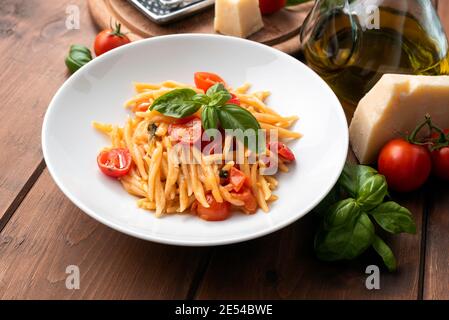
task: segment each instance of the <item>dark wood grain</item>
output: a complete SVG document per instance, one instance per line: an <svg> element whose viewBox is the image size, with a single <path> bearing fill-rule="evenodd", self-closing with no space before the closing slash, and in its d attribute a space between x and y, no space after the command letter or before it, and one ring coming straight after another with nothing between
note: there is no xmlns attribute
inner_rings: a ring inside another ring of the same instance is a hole
<svg viewBox="0 0 449 320"><path fill-rule="evenodd" d="M43 167L40 143L40 133L44 113L51 98L67 76L64 58L71 43L78 42L90 45L95 28L90 20L83 0L48 1L30 0L1 0L0 5L0 117L2 121L0 128L0 197L0 231L42 171ZM66 8L68 4L78 5L81 13L81 30L67 30L65 25L66 17Z"/></svg>
<svg viewBox="0 0 449 320"><path fill-rule="evenodd" d="M187 297L198 266L207 255L208 249L178 247L161 245L136 239L117 232L95 221L79 210L64 196L54 184L47 171L44 171L34 187L12 218L0 236L0 299L32 299L182 299ZM76 265L80 268L81 281L79 290L68 290L64 284L67 276L65 272L68 265Z"/></svg>
<svg viewBox="0 0 449 320"><path fill-rule="evenodd" d="M425 259L423 297L425 299L449 299L449 203L449 188L447 184L443 182L433 181L429 194L429 207L427 211L426 250ZM449 34L449 1L441 0L438 3L439 15L447 34Z"/></svg>

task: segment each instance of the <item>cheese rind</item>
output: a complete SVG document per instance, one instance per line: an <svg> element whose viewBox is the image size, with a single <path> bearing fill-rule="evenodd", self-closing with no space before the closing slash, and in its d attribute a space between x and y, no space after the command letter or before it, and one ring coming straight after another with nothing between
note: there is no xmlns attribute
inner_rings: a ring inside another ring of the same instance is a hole
<svg viewBox="0 0 449 320"><path fill-rule="evenodd" d="M215 31L223 34L228 35L246 38L247 37L263 28L264 25L259 7L259 0L216 0L215 5L215 16L214 25Z"/></svg>
<svg viewBox="0 0 449 320"><path fill-rule="evenodd" d="M382 147L389 141L405 133L409 133L420 123L424 121L426 113L431 116L435 124L443 128L449 128L449 76L421 76L386 74L379 81L366 95L359 103L349 129L352 148L361 164L371 164L375 162Z"/></svg>

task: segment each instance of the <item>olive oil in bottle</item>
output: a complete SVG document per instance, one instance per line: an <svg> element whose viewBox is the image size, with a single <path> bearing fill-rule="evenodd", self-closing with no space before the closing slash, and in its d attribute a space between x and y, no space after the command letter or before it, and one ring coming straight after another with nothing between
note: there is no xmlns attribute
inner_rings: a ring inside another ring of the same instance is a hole
<svg viewBox="0 0 449 320"><path fill-rule="evenodd" d="M308 65L324 78L340 99L353 106L366 94L385 73L417 74L432 75L449 74L448 43L439 21L427 21L426 30L418 19L407 12L391 8L379 7L379 28L369 29L361 27L356 16L352 22L342 10L330 10L324 15L319 16L315 22L314 31L303 45L304 52ZM428 28L432 28L432 33L428 32ZM356 20L357 28L353 27Z"/></svg>

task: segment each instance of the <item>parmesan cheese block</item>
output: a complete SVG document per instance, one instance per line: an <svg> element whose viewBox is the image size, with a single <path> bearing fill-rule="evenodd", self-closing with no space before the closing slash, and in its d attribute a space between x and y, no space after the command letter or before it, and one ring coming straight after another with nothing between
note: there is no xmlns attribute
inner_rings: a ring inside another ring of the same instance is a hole
<svg viewBox="0 0 449 320"><path fill-rule="evenodd" d="M402 133L410 133L420 123L424 120L426 114L430 114L435 124L443 128L449 128L449 76L419 76L386 74L379 81L366 95L359 103L350 126L350 138L353 150L362 164L370 164L375 162L382 147L393 138L400 137Z"/></svg>
<svg viewBox="0 0 449 320"><path fill-rule="evenodd" d="M215 5L215 14L214 27L217 32L228 35L246 38L247 37L263 28L264 25L259 7L259 0L216 0Z"/></svg>

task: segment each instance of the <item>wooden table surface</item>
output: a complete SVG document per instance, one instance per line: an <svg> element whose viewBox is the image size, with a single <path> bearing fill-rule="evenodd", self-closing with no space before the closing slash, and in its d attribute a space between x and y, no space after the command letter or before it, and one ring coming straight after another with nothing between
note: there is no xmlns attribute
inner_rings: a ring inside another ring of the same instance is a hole
<svg viewBox="0 0 449 320"><path fill-rule="evenodd" d="M0 117L3 121L0 130L0 299L55 299L257 299L261 298L272 299L449 299L449 186L432 181L421 191L395 199L412 210L418 227L417 235L400 235L388 239L398 259L399 269L396 273L381 272L380 290L367 290L365 268L371 264L383 264L375 254L368 253L356 261L330 264L321 262L314 257L312 245L316 222L313 213L275 234L241 244L210 248L190 248L161 245L133 238L115 231L93 220L73 205L56 186L46 169L41 150L41 129L43 117L52 96L68 76L63 61L70 44L77 43L91 45L97 30L90 19L85 0L0 0ZM67 5L78 5L81 13L81 30L67 30L65 26ZM68 290L65 285L67 265L79 265L81 278L79 290ZM445 25L449 31L449 1L440 0L438 9Z"/></svg>

